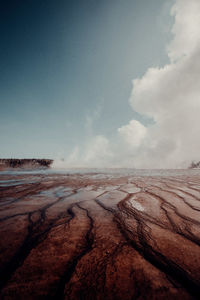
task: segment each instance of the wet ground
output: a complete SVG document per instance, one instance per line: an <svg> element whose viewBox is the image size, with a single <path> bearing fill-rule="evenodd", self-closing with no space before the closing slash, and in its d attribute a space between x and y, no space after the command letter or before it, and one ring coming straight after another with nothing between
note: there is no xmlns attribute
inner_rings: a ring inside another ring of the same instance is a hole
<svg viewBox="0 0 200 300"><path fill-rule="evenodd" d="M79 171L70 170L59 172L54 171L26 172L0 172L0 294L2 299L127 299L200 299L200 170L148 171L136 170L93 170Z"/></svg>

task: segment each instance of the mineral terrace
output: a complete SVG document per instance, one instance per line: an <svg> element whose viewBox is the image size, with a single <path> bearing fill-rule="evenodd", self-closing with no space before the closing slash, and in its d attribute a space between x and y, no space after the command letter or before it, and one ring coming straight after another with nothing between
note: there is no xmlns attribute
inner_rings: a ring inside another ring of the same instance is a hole
<svg viewBox="0 0 200 300"><path fill-rule="evenodd" d="M186 173L151 175L102 174L86 173L82 174L52 173L0 173L0 294L2 299L121 299L200 299L200 172L191 172Z"/></svg>

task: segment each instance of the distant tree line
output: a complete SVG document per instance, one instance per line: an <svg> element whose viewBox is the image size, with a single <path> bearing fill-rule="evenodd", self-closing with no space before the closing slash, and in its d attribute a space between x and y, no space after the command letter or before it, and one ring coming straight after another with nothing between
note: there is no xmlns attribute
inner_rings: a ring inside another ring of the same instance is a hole
<svg viewBox="0 0 200 300"><path fill-rule="evenodd" d="M192 169L196 168L200 168L200 160L199 162L195 162L193 161L190 166L189 168Z"/></svg>
<svg viewBox="0 0 200 300"><path fill-rule="evenodd" d="M34 167L44 167L48 168L52 164L53 160L49 159L16 159L10 158L12 159L0 159L0 164L4 164L5 166L14 168L17 167L22 167L26 165L30 165Z"/></svg>

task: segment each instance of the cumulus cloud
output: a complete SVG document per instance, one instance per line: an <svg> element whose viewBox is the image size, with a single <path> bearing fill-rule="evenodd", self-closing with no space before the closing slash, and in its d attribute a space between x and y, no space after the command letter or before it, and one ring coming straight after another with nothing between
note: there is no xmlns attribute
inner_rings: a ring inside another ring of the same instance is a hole
<svg viewBox="0 0 200 300"><path fill-rule="evenodd" d="M145 133L145 139L136 139L137 148L141 148L135 159L135 166L140 167L183 167L188 165L191 161L200 159L199 149L200 145L200 40L200 4L199 0L177 0L174 5L171 11L175 18L175 22L172 31L174 36L171 42L167 48L170 63L161 68L149 68L142 78L133 80L133 88L130 100L130 103L133 109L142 115L145 115L154 119L154 124L146 128ZM118 130L126 139L134 140L137 135L133 130L131 135L130 125L132 120L129 124L124 126ZM140 129L138 125L138 135L140 136Z"/></svg>
<svg viewBox="0 0 200 300"><path fill-rule="evenodd" d="M106 137L102 136L93 136L90 141L84 145L83 149L76 147L71 155L68 159L68 165L78 166L113 167L113 166L145 168L168 168L187 167L192 160L200 160L200 75L200 0L176 0L170 12L174 17L174 24L172 28L173 37L167 48L167 52L169 59L169 63L163 67L149 68L142 78L133 79L133 87L130 99L130 104L135 111L154 120L151 125L145 126L137 120L132 120L128 123L118 128L115 142L110 143ZM93 117L88 117L86 121L86 127L91 128L93 121Z"/></svg>
<svg viewBox="0 0 200 300"><path fill-rule="evenodd" d="M168 54L172 62L184 56L188 56L188 55L192 54L199 45L200 39L199 31L200 21L200 1L196 0L177 0L171 10L171 14L175 16L175 21L174 25L172 29L172 33L174 34L174 38L171 42L168 47Z"/></svg>
<svg viewBox="0 0 200 300"><path fill-rule="evenodd" d="M136 120L131 120L128 125L125 125L120 128L118 128L118 132L119 134L124 140L131 149L135 149L139 147L144 139L146 134L146 127Z"/></svg>

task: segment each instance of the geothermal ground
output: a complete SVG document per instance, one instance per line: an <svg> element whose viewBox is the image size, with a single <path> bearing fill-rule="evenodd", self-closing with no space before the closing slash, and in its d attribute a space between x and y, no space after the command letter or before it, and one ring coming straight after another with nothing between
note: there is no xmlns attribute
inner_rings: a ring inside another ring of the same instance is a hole
<svg viewBox="0 0 200 300"><path fill-rule="evenodd" d="M200 171L196 170L191 171L156 171L91 173L73 174L49 172L0 172L0 294L2 299L129 299L200 299Z"/></svg>

